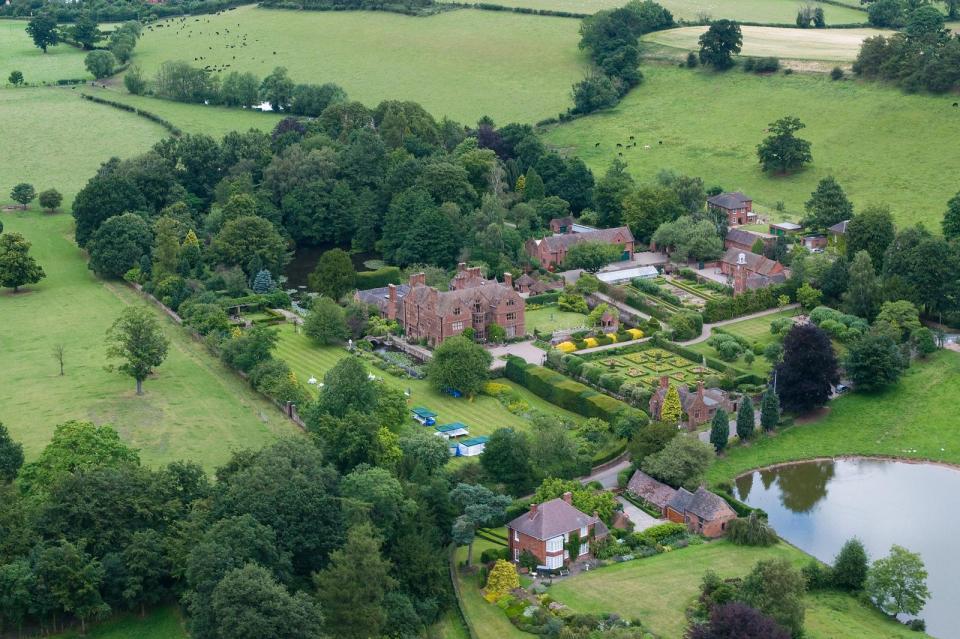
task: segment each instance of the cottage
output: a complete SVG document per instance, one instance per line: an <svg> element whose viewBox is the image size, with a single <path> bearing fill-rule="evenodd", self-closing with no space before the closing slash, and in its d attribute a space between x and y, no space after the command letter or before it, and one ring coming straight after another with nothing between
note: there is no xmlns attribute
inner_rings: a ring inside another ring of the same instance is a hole
<svg viewBox="0 0 960 639"><path fill-rule="evenodd" d="M757 254L747 251L740 251L736 249L728 249L721 258L720 266L721 272L733 280L734 295L739 294L747 290L762 288L786 281L788 274L784 266L778 262Z"/></svg>
<svg viewBox="0 0 960 639"><path fill-rule="evenodd" d="M425 426L433 426L436 422L437 413L423 407L415 407L411 410L411 414L414 420Z"/></svg>
<svg viewBox="0 0 960 639"><path fill-rule="evenodd" d="M795 235L803 229L802 225L790 222L782 222L778 223L771 223L769 226L769 233L775 236L783 237Z"/></svg>
<svg viewBox="0 0 960 639"><path fill-rule="evenodd" d="M700 533L707 537L715 538L723 535L726 529L726 524L737 516L735 512L726 501L717 495L700 486L694 494L681 487L670 500L667 505L666 511L667 519L673 522L686 524L691 532Z"/></svg>
<svg viewBox="0 0 960 639"><path fill-rule="evenodd" d="M453 423L442 425L437 425L434 427L436 435L448 440L458 437L467 435L469 432L469 428L461 422L453 422Z"/></svg>
<svg viewBox="0 0 960 639"><path fill-rule="evenodd" d="M528 240L524 248L530 257L538 261L541 267L547 269L552 269L563 264L570 247L581 242L600 242L619 245L622 250L620 260L626 261L631 259L634 251L634 238L629 228L625 226L607 229L593 229L583 232L578 232L548 236L544 238Z"/></svg>
<svg viewBox="0 0 960 639"><path fill-rule="evenodd" d="M549 223L549 228L553 234L565 234L574 232L575 221L572 216L566 216L564 217L551 219Z"/></svg>
<svg viewBox="0 0 960 639"><path fill-rule="evenodd" d="M704 388L703 381L699 381L695 392L691 392L685 384L678 385L678 393L680 397L682 409L687 416L687 426L689 430L695 430L698 426L711 420L718 409L722 408L729 413L734 413L737 409L738 403L733 401L728 393L718 388ZM650 416L659 420L663 404L667 393L670 387L670 378L662 375L659 386L650 398L648 407Z"/></svg>
<svg viewBox="0 0 960 639"><path fill-rule="evenodd" d="M590 540L606 538L608 529L595 512L591 517L572 506L572 493L566 492L563 496L540 504L531 504L529 511L508 523L507 528L510 556L516 562L524 551L528 551L536 557L540 565L550 569L555 569L590 556ZM579 542L574 549L576 555L571 557L569 545L574 538L578 538Z"/></svg>
<svg viewBox="0 0 960 639"><path fill-rule="evenodd" d="M828 246L828 240L826 236L817 234L818 235L808 235L803 237L802 242L805 248L811 251L820 252Z"/></svg>
<svg viewBox="0 0 960 639"><path fill-rule="evenodd" d="M467 439L459 442L457 446L457 456L461 456L466 457L479 455L483 453L487 442L489 441L489 437L485 436L479 436L473 438Z"/></svg>
<svg viewBox="0 0 960 639"><path fill-rule="evenodd" d="M709 210L726 215L728 226L733 226L753 223L756 219L756 214L752 212L752 199L748 197L741 192L737 192L723 193L707 198L707 205Z"/></svg>
<svg viewBox="0 0 960 639"><path fill-rule="evenodd" d="M668 504L677 492L674 488L662 483L639 470L636 470L630 479L627 486L627 492L636 498L640 499L657 508L661 511L661 516L666 516L666 509Z"/></svg>
<svg viewBox="0 0 960 639"><path fill-rule="evenodd" d="M725 248L741 251L752 252L755 244L759 239L765 249L771 246L776 242L776 238L770 234L755 232L737 228L730 228L725 238Z"/></svg>

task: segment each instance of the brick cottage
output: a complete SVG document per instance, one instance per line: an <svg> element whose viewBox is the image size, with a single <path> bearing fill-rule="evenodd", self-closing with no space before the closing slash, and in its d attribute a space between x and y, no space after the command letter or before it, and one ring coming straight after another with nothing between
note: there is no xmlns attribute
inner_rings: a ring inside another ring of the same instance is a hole
<svg viewBox="0 0 960 639"><path fill-rule="evenodd" d="M572 493L566 492L563 496L540 504L531 504L529 511L508 523L507 528L510 556L513 561L518 561L523 551L528 551L536 557L540 565L552 569L560 568L570 563L590 557L590 540L606 538L609 530L595 512L593 516L585 514L572 505ZM571 557L569 543L574 534L578 536L580 541L576 549L576 556Z"/></svg>

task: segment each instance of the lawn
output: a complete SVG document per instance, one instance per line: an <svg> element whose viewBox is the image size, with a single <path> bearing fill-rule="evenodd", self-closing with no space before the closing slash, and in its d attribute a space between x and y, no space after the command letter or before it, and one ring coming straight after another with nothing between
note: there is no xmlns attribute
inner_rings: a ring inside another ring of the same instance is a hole
<svg viewBox="0 0 960 639"><path fill-rule="evenodd" d="M88 639L129 639L133 637L140 639L187 639L188 635L183 625L182 617L175 606L157 607L148 613L145 618L130 614L122 614L112 619L90 626L86 635L72 631L61 634L53 635L51 639L77 639L82 636Z"/></svg>
<svg viewBox="0 0 960 639"><path fill-rule="evenodd" d="M614 612L627 617L635 617L662 637L682 637L687 624L684 612L697 595L701 578L707 569L715 571L722 577L732 577L746 574L758 560L786 558L799 567L810 560L809 556L783 542L768 548L736 546L724 540L602 568L555 583L548 591L552 597L579 612L589 613ZM806 623L807 637L814 639L904 638L923 636L894 623L851 596L834 593L819 593L807 597Z"/></svg>
<svg viewBox="0 0 960 639"><path fill-rule="evenodd" d="M30 84L53 83L61 79L93 79L84 66L85 52L75 47L65 44L49 47L46 54L33 44L32 40L26 32L27 20L1 20L0 25L0 85L6 84L10 73L15 70L21 71L24 77L24 82Z"/></svg>
<svg viewBox="0 0 960 639"><path fill-rule="evenodd" d="M28 458L34 458L48 442L56 425L69 419L86 419L114 425L126 443L141 450L142 461L153 466L180 459L194 460L210 471L228 460L233 449L262 446L279 435L299 432L291 423L182 331L156 312L171 343L167 359L144 384L145 395L136 397L133 379L105 370L104 332L127 304L144 304L134 292L120 283L103 284L88 270L82 254L69 239L73 222L67 214L44 215L33 209L25 213L0 213L6 232L21 232L33 243L32 253L45 270L48 278L18 295L0 291L0 316L8 330L0 331L0 366L4 382L0 386L0 418L23 445ZM51 351L55 344L65 344L65 376L61 377Z"/></svg>
<svg viewBox="0 0 960 639"><path fill-rule="evenodd" d="M805 29L747 26L742 26L743 48L741 55L758 57L769 56L791 59L851 62L857 57L862 40L885 32L874 29ZM655 32L645 35L641 40L684 50L697 50L699 36L707 30L707 26L692 26ZM856 11L864 18L860 21L865 21L867 15ZM838 7L829 7L843 11L848 11Z"/></svg>
<svg viewBox="0 0 960 639"><path fill-rule="evenodd" d="M471 435L488 435L501 427L527 428L530 424L527 419L510 412L492 397L480 395L472 399L456 398L436 390L425 380L402 379L371 367L371 372L384 379L385 383L394 388L412 392L409 400L410 406L424 406L438 413L437 421L442 424L459 421L469 426ZM343 347L317 347L305 335L295 333L292 325L287 324L280 327L280 339L275 355L289 364L302 383L312 376L321 381L324 374L340 360L350 355ZM544 412L556 414L572 421L580 421L579 416L547 402L508 380L498 378L497 383L507 384L532 407Z"/></svg>
<svg viewBox="0 0 960 639"><path fill-rule="evenodd" d="M764 346L774 341L775 337L770 331L770 324L775 320L783 318L791 318L795 316L796 311L791 309L768 315L723 325L722 330L728 333L745 338L752 343L759 343Z"/></svg>
<svg viewBox="0 0 960 639"><path fill-rule="evenodd" d="M960 139L960 111L951 108L956 96L909 95L881 84L847 80L838 82L819 75L799 74L762 77L735 70L724 74L659 65L643 65L645 81L613 109L548 129L544 141L581 158L600 176L618 154L615 145L636 136L637 146L622 151L631 172L642 182L653 182L659 170L669 169L703 178L706 184L747 192L757 204L772 208L781 200L788 214L802 217L804 204L820 179L833 175L858 209L872 202L888 203L899 226L921 222L938 231L946 203L959 189L952 173L940 170L944 166L960 166L960 145L944 145L943 140ZM756 145L763 140L768 123L787 115L796 115L807 127L799 134L812 142L813 163L804 170L785 177L765 175L756 160Z"/></svg>
<svg viewBox="0 0 960 639"><path fill-rule="evenodd" d="M748 446L732 448L712 465L707 478L713 483L728 480L748 470L786 461L849 455L876 455L929 460L960 464L960 432L953 403L960 390L960 355L950 351L942 351L923 363L914 363L895 388L878 395L850 394L830 402L829 415L815 422L791 427L771 437L760 437Z"/></svg>
<svg viewBox="0 0 960 639"><path fill-rule="evenodd" d="M67 205L76 193L96 171L100 164L113 156L124 158L144 152L153 144L168 135L161 126L135 115L79 98L79 88L0 89L0 138L2 142L3 160L0 164L0 205L6 202L12 185L22 181L32 182L38 191L53 187L64 193Z"/></svg>
<svg viewBox="0 0 960 639"><path fill-rule="evenodd" d="M315 83L334 82L343 86L351 97L372 107L384 99L417 101L438 118L446 116L470 125L486 114L501 124L511 121L533 122L563 112L571 105L570 86L586 75L587 59L577 48L579 20L471 10L451 11L428 17L413 17L383 12L321 12L260 9L250 5L216 15L170 20L144 32L133 58L151 76L165 60L184 60L204 66L231 65L228 70L251 71L262 78L277 66L286 66L294 81Z"/></svg>
<svg viewBox="0 0 960 639"><path fill-rule="evenodd" d="M530 639L531 635L516 628L500 608L484 600L480 591L484 584L480 583L478 574L464 574L457 568L466 559L467 547L463 546L456 549L455 558L455 578L457 579L460 593L460 603L466 616L478 639ZM488 541L477 537L473 549L473 560L475 566L483 549L499 547Z"/></svg>
<svg viewBox="0 0 960 639"><path fill-rule="evenodd" d="M725 18L743 21L767 23L794 23L797 11L797 4L791 0L714 0L710 1L694 0L662 0L658 3L671 11L675 19L698 20L705 16L709 16L714 19ZM520 7L552 10L591 14L604 9L617 8L626 3L622 0L496 0L495 4L512 7ZM866 23L866 13L849 7L841 7L813 2L811 6L822 7L828 24L852 23Z"/></svg>
<svg viewBox="0 0 960 639"><path fill-rule="evenodd" d="M538 309L525 311L525 323L527 331L531 333L536 330L541 333L552 333L556 331L582 328L586 327L586 316L580 313L559 310L557 306L552 305Z"/></svg>

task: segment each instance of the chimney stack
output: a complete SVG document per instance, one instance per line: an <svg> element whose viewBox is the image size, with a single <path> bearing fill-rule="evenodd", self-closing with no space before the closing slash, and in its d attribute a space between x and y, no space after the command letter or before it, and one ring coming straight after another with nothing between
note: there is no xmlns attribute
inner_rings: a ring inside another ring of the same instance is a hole
<svg viewBox="0 0 960 639"><path fill-rule="evenodd" d="M503 276L504 284L509 287L513 289L513 281L512 274L508 272L505 272Z"/></svg>
<svg viewBox="0 0 960 639"><path fill-rule="evenodd" d="M568 504L572 505L572 492L567 491L563 494L562 499Z"/></svg>
<svg viewBox="0 0 960 639"><path fill-rule="evenodd" d="M420 285L425 285L425 273L420 272L422 273L410 274L409 285L413 287Z"/></svg>
<svg viewBox="0 0 960 639"><path fill-rule="evenodd" d="M464 262L459 262L457 266L457 272L462 272L466 270L466 263Z"/></svg>
<svg viewBox="0 0 960 639"><path fill-rule="evenodd" d="M530 509L528 515L530 519L532 519L536 517L538 510L538 506L535 502L530 505Z"/></svg>
<svg viewBox="0 0 960 639"><path fill-rule="evenodd" d="M701 399L703 399L704 391L704 382L702 379L698 380L697 391L697 396Z"/></svg>
<svg viewBox="0 0 960 639"><path fill-rule="evenodd" d="M389 282L388 290L387 317L392 320L396 318L397 312L397 286Z"/></svg>
<svg viewBox="0 0 960 639"><path fill-rule="evenodd" d="M660 387L663 389L668 389L669 387L669 377L665 375L660 377Z"/></svg>

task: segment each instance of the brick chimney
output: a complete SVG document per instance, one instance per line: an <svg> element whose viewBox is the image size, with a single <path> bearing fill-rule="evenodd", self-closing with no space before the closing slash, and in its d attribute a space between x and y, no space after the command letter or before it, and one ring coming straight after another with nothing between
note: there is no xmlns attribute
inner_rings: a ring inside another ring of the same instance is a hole
<svg viewBox="0 0 960 639"><path fill-rule="evenodd" d="M414 287L420 285L422 286L425 285L425 273L422 272L420 273L411 274L409 280L409 286Z"/></svg>
<svg viewBox="0 0 960 639"><path fill-rule="evenodd" d="M572 505L572 492L567 491L563 494L562 499L568 504Z"/></svg>
<svg viewBox="0 0 960 639"><path fill-rule="evenodd" d="M457 266L457 272L462 272L466 270L466 263L464 262L459 262Z"/></svg>
<svg viewBox="0 0 960 639"><path fill-rule="evenodd" d="M701 380L698 380L697 389L697 397L702 400L704 395L704 382L701 378Z"/></svg>
<svg viewBox="0 0 960 639"><path fill-rule="evenodd" d="M505 285L511 288L513 288L513 281L512 274L506 271L503 275L503 280Z"/></svg>
<svg viewBox="0 0 960 639"><path fill-rule="evenodd" d="M538 512L538 504L535 503L531 503L528 515L530 519L531 519L535 518Z"/></svg>
<svg viewBox="0 0 960 639"><path fill-rule="evenodd" d="M472 277L478 277L482 278L482 270L480 266L471 267L467 270L467 274Z"/></svg>
<svg viewBox="0 0 960 639"><path fill-rule="evenodd" d="M668 389L669 387L669 377L665 375L660 377L660 388L664 389Z"/></svg>
<svg viewBox="0 0 960 639"><path fill-rule="evenodd" d="M397 286L391 283L388 286L387 317L392 320L396 318L397 312Z"/></svg>

